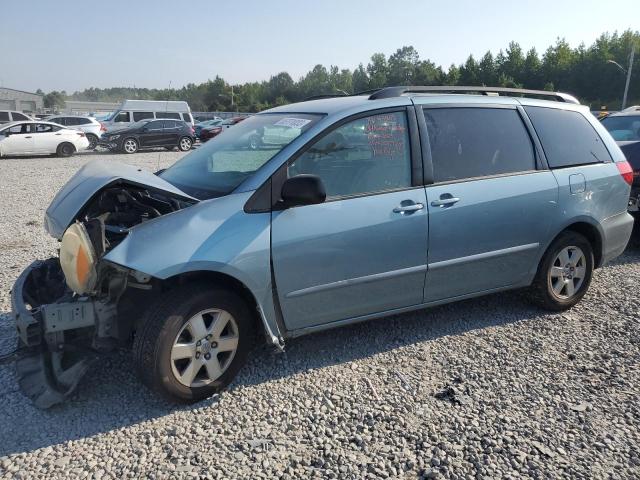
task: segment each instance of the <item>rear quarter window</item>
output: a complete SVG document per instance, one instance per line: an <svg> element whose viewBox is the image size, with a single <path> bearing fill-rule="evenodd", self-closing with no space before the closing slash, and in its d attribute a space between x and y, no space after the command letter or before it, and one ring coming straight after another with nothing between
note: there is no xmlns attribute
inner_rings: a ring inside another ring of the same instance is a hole
<svg viewBox="0 0 640 480"><path fill-rule="evenodd" d="M553 108L541 107L525 107L525 111L530 118L543 147L550 168L559 168L613 161L611 157L597 132L583 115L578 112Z"/></svg>
<svg viewBox="0 0 640 480"><path fill-rule="evenodd" d="M0 112L0 121L8 121L10 120L8 112Z"/></svg>
<svg viewBox="0 0 640 480"><path fill-rule="evenodd" d="M29 118L21 113L13 112L12 115L14 121L18 120L22 121L23 120L29 120Z"/></svg>
<svg viewBox="0 0 640 480"><path fill-rule="evenodd" d="M186 122L193 123L193 120L190 114L188 113L183 113L182 116L184 121Z"/></svg>

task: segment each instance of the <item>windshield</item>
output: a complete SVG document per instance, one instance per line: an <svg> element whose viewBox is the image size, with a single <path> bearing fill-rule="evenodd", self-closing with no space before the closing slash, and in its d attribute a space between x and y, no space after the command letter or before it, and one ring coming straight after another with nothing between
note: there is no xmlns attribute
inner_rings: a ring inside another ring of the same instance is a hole
<svg viewBox="0 0 640 480"><path fill-rule="evenodd" d="M636 116L610 116L602 120L602 123L616 141L635 141L640 140L640 115Z"/></svg>
<svg viewBox="0 0 640 480"><path fill-rule="evenodd" d="M189 154L159 175L162 178L188 194L202 200L227 195L296 138L306 131L322 117L317 114L289 114L283 113L255 115L224 131L201 147Z"/></svg>

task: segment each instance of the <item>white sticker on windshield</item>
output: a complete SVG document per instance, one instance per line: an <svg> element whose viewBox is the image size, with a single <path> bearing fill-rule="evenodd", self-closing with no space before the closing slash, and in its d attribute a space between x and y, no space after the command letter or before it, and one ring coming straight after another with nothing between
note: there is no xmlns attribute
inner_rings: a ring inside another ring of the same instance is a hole
<svg viewBox="0 0 640 480"><path fill-rule="evenodd" d="M307 119L294 118L288 117L289 118L284 118L273 125L276 126L281 126L300 129L312 121Z"/></svg>

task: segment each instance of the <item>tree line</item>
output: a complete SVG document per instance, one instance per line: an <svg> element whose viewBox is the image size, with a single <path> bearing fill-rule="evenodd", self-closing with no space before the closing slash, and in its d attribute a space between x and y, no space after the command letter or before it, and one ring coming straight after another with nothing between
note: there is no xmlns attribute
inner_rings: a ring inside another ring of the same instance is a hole
<svg viewBox="0 0 640 480"><path fill-rule="evenodd" d="M560 38L540 55L534 47L525 52L517 42L510 42L507 47L495 54L488 50L480 59L470 55L462 65L451 64L446 70L427 59L422 60L414 47L404 46L388 57L381 53L374 53L367 64L360 63L354 70L318 65L296 81L286 72L277 73L267 81L231 85L219 76L200 84L191 83L181 88L159 89L116 87L112 88L90 88L68 95L64 92L51 92L45 95L45 106L61 106L65 98L76 100L118 102L124 99L186 100L193 111L241 111L254 112L320 95L354 93L394 85L439 85L498 86L563 91L573 94L594 110L606 105L610 109L619 109L625 82L625 74L612 60L627 69L632 44L640 51L640 32L628 30L621 33L603 33L590 47L582 44L573 49L565 39ZM636 73L631 80L628 105L640 104L640 76ZM639 72L640 52L633 72Z"/></svg>

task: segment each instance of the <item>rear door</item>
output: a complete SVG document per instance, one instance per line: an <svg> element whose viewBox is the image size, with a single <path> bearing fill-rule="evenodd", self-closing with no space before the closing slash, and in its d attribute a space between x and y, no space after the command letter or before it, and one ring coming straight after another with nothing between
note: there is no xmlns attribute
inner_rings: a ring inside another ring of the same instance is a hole
<svg viewBox="0 0 640 480"><path fill-rule="evenodd" d="M426 265L428 224L425 194L420 172L415 172L420 164L420 151L410 148L418 143L414 111L400 108L382 113L360 115L329 131L303 151L282 173L289 177L300 174L313 174L321 177L327 192L327 200L321 204L296 207L274 212L272 220L272 258L279 299L287 329L294 330L359 317L422 303ZM409 142L413 130L415 141Z"/></svg>
<svg viewBox="0 0 640 480"><path fill-rule="evenodd" d="M55 153L59 144L72 139L65 138L60 128L49 124L33 124L34 130L35 130L33 134L34 146L34 152L41 153Z"/></svg>
<svg viewBox="0 0 640 480"><path fill-rule="evenodd" d="M177 122L174 120L163 120L163 133L162 146L176 146L181 132L182 122Z"/></svg>
<svg viewBox="0 0 640 480"><path fill-rule="evenodd" d="M542 165L539 145L525 125L527 120L516 106L506 105L484 106L458 106L428 107L423 110L427 135L422 137L429 146L427 168L434 182L426 187L429 215L429 268L426 278L425 301L435 301L528 283L535 273L538 259L548 240L551 223L557 211L558 186L553 174Z"/></svg>

